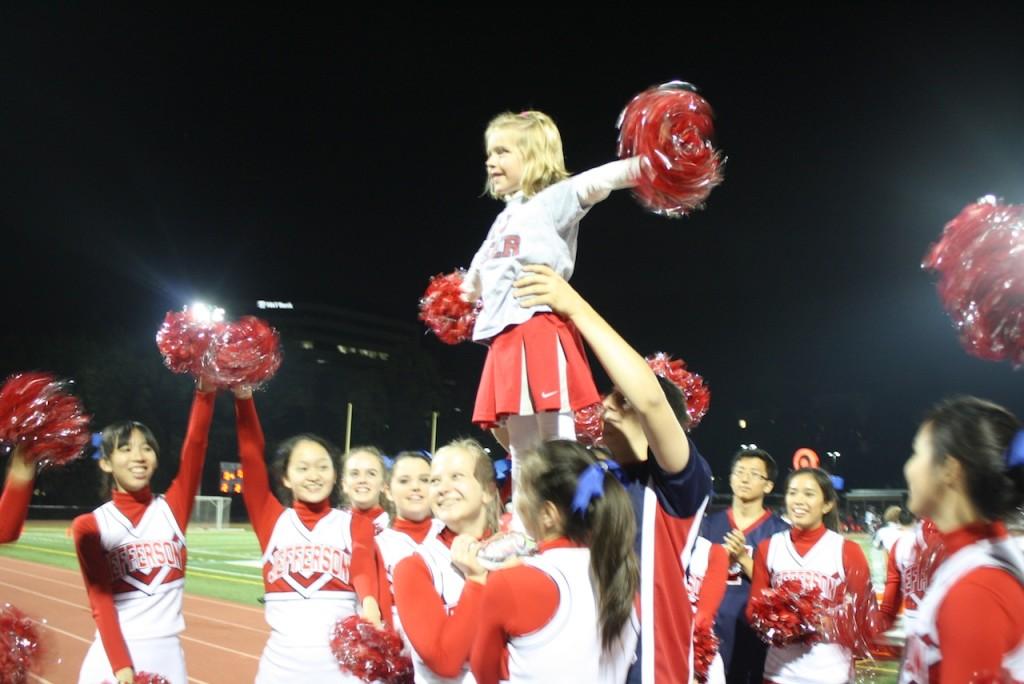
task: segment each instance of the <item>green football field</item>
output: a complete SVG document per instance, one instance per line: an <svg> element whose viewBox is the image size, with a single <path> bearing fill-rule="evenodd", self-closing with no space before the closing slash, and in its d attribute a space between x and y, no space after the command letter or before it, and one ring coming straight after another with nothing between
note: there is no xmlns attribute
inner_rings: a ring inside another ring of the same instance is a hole
<svg viewBox="0 0 1024 684"><path fill-rule="evenodd" d="M186 590L198 595L256 605L264 592L260 569L260 553L256 537L249 527L238 526L223 530L207 529L190 526L187 532L188 556L188 571L186 577ZM67 522L30 522L17 543L0 546L0 555L77 570L78 564ZM867 661L858 664L858 682L877 684L892 684L896 682L897 666L895 662ZM872 548L866 535L851 535L865 550L876 586L880 590L884 582L886 557L884 552Z"/></svg>

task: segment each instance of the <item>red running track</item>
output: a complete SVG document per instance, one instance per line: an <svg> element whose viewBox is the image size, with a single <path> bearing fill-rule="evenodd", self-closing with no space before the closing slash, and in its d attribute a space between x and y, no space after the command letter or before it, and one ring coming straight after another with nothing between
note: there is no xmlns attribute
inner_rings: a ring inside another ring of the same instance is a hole
<svg viewBox="0 0 1024 684"><path fill-rule="evenodd" d="M76 684L82 661L95 636L95 627L80 574L75 571L0 556L0 602L9 602L33 618L45 621L52 648L60 660L54 663L52 658L40 677L34 677L32 681L47 684ZM197 596L185 593L183 609L187 627L181 636L190 682L197 684L248 684L254 681L260 655L269 634L262 608Z"/></svg>

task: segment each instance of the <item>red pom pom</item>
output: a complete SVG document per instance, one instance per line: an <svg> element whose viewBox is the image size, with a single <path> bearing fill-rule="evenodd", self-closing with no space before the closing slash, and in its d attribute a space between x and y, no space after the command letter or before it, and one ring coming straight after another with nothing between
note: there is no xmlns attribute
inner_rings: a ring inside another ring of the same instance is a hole
<svg viewBox="0 0 1024 684"><path fill-rule="evenodd" d="M998 361L1007 360L1017 367L1024 365L1024 206L999 204L994 197L988 196L964 208L959 215L946 225L942 236L925 257L921 267L939 272L938 292L943 305L959 332L960 339L967 352L982 359Z"/></svg>
<svg viewBox="0 0 1024 684"><path fill-rule="evenodd" d="M255 388L270 379L280 367L282 360L278 333L264 320L251 316L246 316L226 326L214 339L206 355L207 362L203 368L204 377L208 378L215 386L226 388Z"/></svg>
<svg viewBox="0 0 1024 684"><path fill-rule="evenodd" d="M581 444L590 447L599 445L602 440L604 425L603 417L604 413L604 407L602 403L598 402L575 411L575 428L577 439Z"/></svg>
<svg viewBox="0 0 1024 684"><path fill-rule="evenodd" d="M762 595L750 599L753 603L753 615L751 626L767 644L781 647L796 643L812 643L822 639L821 610L824 602L820 589L815 587L806 590L799 580L787 580L778 587L763 590Z"/></svg>
<svg viewBox="0 0 1024 684"><path fill-rule="evenodd" d="M709 139L713 136L712 110L710 106L689 84L674 81L647 90L633 98L620 115L619 157L624 158L639 156L641 160L641 179L633 194L643 206L654 213L670 217L681 217L701 207L713 188L722 181L721 169L724 161Z"/></svg>
<svg viewBox="0 0 1024 684"><path fill-rule="evenodd" d="M707 682L710 668L719 648L719 640L711 625L700 625L695 629L693 646L695 675L698 682Z"/></svg>
<svg viewBox="0 0 1024 684"><path fill-rule="evenodd" d="M687 370L685 362L679 359L675 359L663 352L659 352L647 358L648 364L656 374L668 380L678 387L683 393L686 401L687 412L691 421L690 430L698 425L709 409L711 396L710 390L700 375Z"/></svg>
<svg viewBox="0 0 1024 684"><path fill-rule="evenodd" d="M205 358L216 335L223 331L225 325L220 322L213 322L197 316L187 306L182 312L167 312L163 323L156 336L157 345L164 358L165 365L174 373L189 373L197 377L201 374Z"/></svg>
<svg viewBox="0 0 1024 684"><path fill-rule="evenodd" d="M139 672L134 675L134 684L171 684L171 682L165 677L161 675L142 671L144 672Z"/></svg>
<svg viewBox="0 0 1024 684"><path fill-rule="evenodd" d="M465 271L458 270L449 274L438 274L431 279L420 301L420 312L419 317L441 341L447 344L458 344L471 338L477 315L477 305L463 301L461 288Z"/></svg>
<svg viewBox="0 0 1024 684"><path fill-rule="evenodd" d="M85 414L79 399L66 391L67 384L46 373L33 372L17 374L9 378L0 391L0 441L22 449L26 460L46 464L62 465L79 456L90 441L88 426L90 417Z"/></svg>
<svg viewBox="0 0 1024 684"><path fill-rule="evenodd" d="M29 681L29 673L38 673L41 669L42 660L44 649L41 643L40 633L35 623L18 609L9 604L3 604L0 608L0 681L12 684L21 684Z"/></svg>
<svg viewBox="0 0 1024 684"><path fill-rule="evenodd" d="M351 616L338 621L332 631L329 645L342 670L365 681L382 682L386 684L412 684L414 672L411 658L404 651L404 645L400 636L391 628L386 626L379 628L357 616Z"/></svg>

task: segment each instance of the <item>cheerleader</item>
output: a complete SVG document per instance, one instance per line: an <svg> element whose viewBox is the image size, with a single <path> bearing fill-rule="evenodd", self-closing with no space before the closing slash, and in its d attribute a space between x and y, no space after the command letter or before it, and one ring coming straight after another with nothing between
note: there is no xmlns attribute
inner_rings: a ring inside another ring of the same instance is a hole
<svg viewBox="0 0 1024 684"><path fill-rule="evenodd" d="M399 561L412 554L427 537L438 533L444 524L432 517L429 498L430 474L430 460L423 452L405 451L395 456L385 488L385 494L395 513L390 526L378 532L376 536L377 553L380 560L378 601L386 616L385 606L393 604L392 588L395 568ZM398 626L397 611L392 610L392 622Z"/></svg>
<svg viewBox="0 0 1024 684"><path fill-rule="evenodd" d="M905 681L960 683L979 677L985 681L1024 680L1024 556L1008 535L1003 520L1024 502L1024 433L1017 418L1005 408L977 398L963 397L945 401L933 409L915 435L912 455L903 468L909 489L908 507L916 516L932 520L944 545L942 562L931 570L930 580L909 630L902 676Z"/></svg>
<svg viewBox="0 0 1024 684"><path fill-rule="evenodd" d="M559 131L550 117L536 110L501 114L491 120L485 132L487 191L490 196L505 202L505 209L498 215L463 279L466 300L483 302L473 330L473 340L489 345L473 415L473 422L486 429L503 426L507 429L512 459L513 484L517 476L516 454L547 439L575 439L573 411L600 401L580 339L572 324L556 316L545 304L522 308L511 294L524 264L545 264L567 279L571 277L575 264L579 223L593 205L607 197L612 190L634 186L641 172L638 158L613 162L570 178L566 170Z"/></svg>
<svg viewBox="0 0 1024 684"><path fill-rule="evenodd" d="M604 400L604 442L625 473L625 486L633 504L637 534L633 545L641 564L640 600L641 634L627 681L649 684L690 681L693 613L677 607L689 604L683 575L711 489L710 468L686 433L690 421L683 392L668 380L655 375L647 363L565 280L546 266L530 265L523 267L523 276L516 284L515 297L526 307L545 305L579 330L615 386Z"/></svg>
<svg viewBox="0 0 1024 684"><path fill-rule="evenodd" d="M25 460L21 446L13 451L4 486L3 493L0 497L0 543L7 543L16 541L21 534L27 514L33 491L33 486L36 473L36 466Z"/></svg>
<svg viewBox="0 0 1024 684"><path fill-rule="evenodd" d="M330 632L338 620L356 614L360 604L364 616L380 618L374 592L372 550L359 549L352 541L360 537L372 540L373 530L368 521L331 506L337 483L336 451L325 439L306 433L289 438L278 446L272 465L281 501L272 495L264 457L265 442L250 391L236 390L236 415L240 457L246 476L242 496L262 551L266 620L272 631L264 649L255 681L259 684L279 684L287 682L355 683L358 679L342 673L329 647Z"/></svg>
<svg viewBox="0 0 1024 684"><path fill-rule="evenodd" d="M153 494L149 486L158 464L159 447L150 429L137 421L122 421L102 430L100 468L110 482L111 500L93 512L76 518L72 524L73 537L96 628L97 634L82 663L78 683L91 684L105 681L132 682L138 670L161 674L173 684L186 684L187 678L185 663L178 636L183 629L182 602L186 559L184 534L201 478L216 394L200 387L194 397L177 476L163 496Z"/></svg>
<svg viewBox="0 0 1024 684"><path fill-rule="evenodd" d="M342 456L342 474L341 483L344 507L348 509L354 517L366 518L370 524L378 530L386 528L389 523L389 516L383 505L384 497L383 493L387 468L384 458L380 450L372 446L362 446L352 448Z"/></svg>
<svg viewBox="0 0 1024 684"><path fill-rule="evenodd" d="M618 469L614 462L600 460L578 443L554 440L523 456L520 485L517 503L527 533L539 541L539 555L526 558L523 565L491 573L484 591L477 637L472 652L472 670L478 684L572 681L624 683L635 649L639 626L633 609L634 597L639 585L639 569L632 542L635 535L635 522L630 497L611 471Z"/></svg>
<svg viewBox="0 0 1024 684"><path fill-rule="evenodd" d="M435 535L429 535L413 554L400 561L394 569L394 590L395 602L403 630L411 647L417 682L472 682L469 672L470 650L476 633L484 586L489 575L476 558L480 541L497 529L497 492L491 460L480 445L472 439L453 441L437 451L432 461L429 497L434 514L445 526Z"/></svg>
<svg viewBox="0 0 1024 684"><path fill-rule="evenodd" d="M856 632L870 632L870 620L877 610L866 557L857 542L845 539L834 530L838 527L838 496L827 473L817 468L801 468L791 473L784 488L787 517L792 523L791 530L779 532L761 543L755 552L751 596L746 610L747 620L752 619L755 600L769 587L777 587L787 580L799 580L804 589L820 588L823 600L843 604L846 594L852 598L855 608ZM854 654L845 644L820 641L812 644L801 643L768 649L764 670L765 681L780 684L843 684L854 680Z"/></svg>

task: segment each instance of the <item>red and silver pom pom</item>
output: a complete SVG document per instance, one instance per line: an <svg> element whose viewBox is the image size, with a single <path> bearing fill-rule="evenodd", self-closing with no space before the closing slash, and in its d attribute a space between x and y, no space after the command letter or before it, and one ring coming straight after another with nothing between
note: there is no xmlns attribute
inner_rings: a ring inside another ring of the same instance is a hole
<svg viewBox="0 0 1024 684"><path fill-rule="evenodd" d="M88 428L90 417L85 414L80 400L67 392L68 382L60 381L50 373L30 372L12 375L0 390L0 441L13 448L20 448L26 460L44 465L62 465L80 456L91 438Z"/></svg>
<svg viewBox="0 0 1024 684"><path fill-rule="evenodd" d="M938 292L943 306L959 332L961 343L970 354L986 360L1008 361L1016 367L1024 366L1024 206L1001 204L993 196L987 196L964 208L959 215L946 225L940 240L931 247L922 264L923 268L939 273Z"/></svg>
<svg viewBox="0 0 1024 684"><path fill-rule="evenodd" d="M698 682L702 684L707 682L711 666L719 649L719 639L711 625L700 625L695 629L693 646L695 675Z"/></svg>
<svg viewBox="0 0 1024 684"><path fill-rule="evenodd" d="M824 638L821 620L824 601L820 588L805 588L799 580L787 580L777 587L763 590L761 596L752 596L753 610L751 626L766 644L781 647L798 643L813 643Z"/></svg>
<svg viewBox="0 0 1024 684"><path fill-rule="evenodd" d="M464 301L462 287L465 272L460 270L447 274L439 274L432 277L419 303L420 312L419 317L443 343L455 345L471 338L477 315L477 305Z"/></svg>
<svg viewBox="0 0 1024 684"><path fill-rule="evenodd" d="M156 336L157 345L164 358L165 365L174 373L189 373L196 377L200 376L209 350L214 338L224 330L223 310L217 309L211 310L203 305L197 305L178 312L168 312Z"/></svg>
<svg viewBox="0 0 1024 684"><path fill-rule="evenodd" d="M207 360L203 373L214 386L226 388L256 388L271 378L279 368L282 360L278 332L264 320L251 316L247 316L229 324L213 341L207 354Z"/></svg>
<svg viewBox="0 0 1024 684"><path fill-rule="evenodd" d="M364 681L388 684L412 684L414 677L413 665L410 657L404 650L404 644L399 634L392 628L385 626L378 628L356 615L337 621L330 636L331 649L342 670Z"/></svg>
<svg viewBox="0 0 1024 684"><path fill-rule="evenodd" d="M42 668L42 661L44 653L40 632L33 620L10 604L3 604L0 608L0 682L15 684L27 683L30 679L30 673L39 673Z"/></svg>
<svg viewBox="0 0 1024 684"><path fill-rule="evenodd" d="M710 405L711 393L702 376L687 369L684 361L674 358L663 352L658 352L647 358L648 364L656 374L668 380L678 387L684 395L688 414L691 422L689 428L695 428L707 413Z"/></svg>
<svg viewBox="0 0 1024 684"><path fill-rule="evenodd" d="M249 315L231 323L224 322L222 309L210 309L204 305L196 305L181 312L168 312L156 337L158 346L167 367L176 373L189 373L198 378L202 378L213 387L231 389L244 388L253 389L270 379L281 366L280 340L277 332L264 320Z"/></svg>
<svg viewBox="0 0 1024 684"><path fill-rule="evenodd" d="M493 535L484 542L477 552L477 559L483 567L489 570L500 569L514 557L520 558L534 555L537 551L537 546L534 540L521 532L515 531L508 531Z"/></svg>
<svg viewBox="0 0 1024 684"><path fill-rule="evenodd" d="M170 680L159 674L143 671L134 674L133 679L134 684L171 684ZM116 684L108 680L103 684Z"/></svg>
<svg viewBox="0 0 1024 684"><path fill-rule="evenodd" d="M604 426L604 407L602 403L598 402L582 408L574 412L576 437L579 442L585 446L590 447L598 446L602 442Z"/></svg>
<svg viewBox="0 0 1024 684"><path fill-rule="evenodd" d="M721 182L724 159L711 142L713 134L713 114L710 106L691 85L680 81L673 81L647 90L633 98L620 115L618 125L620 130L618 152L620 158L640 156L641 172L640 181L633 193L643 206L654 213L670 217L684 216L701 207L713 188Z"/></svg>

